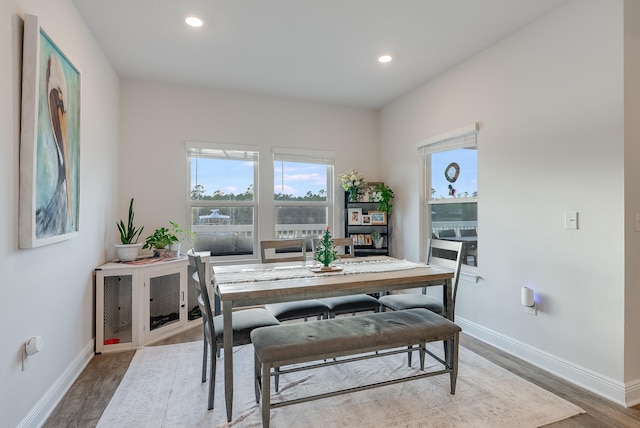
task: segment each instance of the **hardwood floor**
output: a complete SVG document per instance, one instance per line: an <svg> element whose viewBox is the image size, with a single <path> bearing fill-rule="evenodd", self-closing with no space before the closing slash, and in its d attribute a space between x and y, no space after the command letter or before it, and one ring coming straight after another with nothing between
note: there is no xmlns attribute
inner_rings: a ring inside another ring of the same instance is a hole
<svg viewBox="0 0 640 428"><path fill-rule="evenodd" d="M580 388L478 340L463 334L461 340L462 345L487 359L521 377L581 407L586 413L546 426L548 428L563 428L640 427L640 406L627 409ZM48 427L94 427L118 386L132 359L135 351L96 355L75 382L43 426ZM154 345L162 345L193 341L202 339L202 331L200 325Z"/></svg>

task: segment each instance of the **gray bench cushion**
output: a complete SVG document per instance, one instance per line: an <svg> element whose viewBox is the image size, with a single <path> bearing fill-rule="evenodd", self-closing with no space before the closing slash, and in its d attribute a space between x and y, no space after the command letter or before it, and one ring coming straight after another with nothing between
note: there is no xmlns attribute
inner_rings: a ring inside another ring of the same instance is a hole
<svg viewBox="0 0 640 428"><path fill-rule="evenodd" d="M378 350L448 339L461 330L459 326L443 317L425 309L412 309L404 311L379 313L314 322L281 325L257 328L251 332L251 338L258 360L263 363L277 363L285 361L295 361L302 362L316 360L326 355L345 355L372 350Z"/></svg>

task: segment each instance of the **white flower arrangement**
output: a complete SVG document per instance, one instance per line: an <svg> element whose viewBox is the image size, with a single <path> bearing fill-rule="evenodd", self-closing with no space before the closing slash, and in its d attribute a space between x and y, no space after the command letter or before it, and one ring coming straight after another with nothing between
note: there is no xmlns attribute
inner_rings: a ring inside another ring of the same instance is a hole
<svg viewBox="0 0 640 428"><path fill-rule="evenodd" d="M359 171L355 170L351 170L339 175L339 179L341 180L341 184L344 190L347 191L351 188L359 188L363 187L366 183L363 177Z"/></svg>

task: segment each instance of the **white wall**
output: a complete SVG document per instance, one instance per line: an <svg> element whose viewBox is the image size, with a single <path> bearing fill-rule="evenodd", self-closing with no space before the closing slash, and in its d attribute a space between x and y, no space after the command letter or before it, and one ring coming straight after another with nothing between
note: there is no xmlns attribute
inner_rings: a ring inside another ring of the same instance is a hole
<svg viewBox="0 0 640 428"><path fill-rule="evenodd" d="M388 167L382 179L399 188L395 221L403 225L394 236L397 255L417 260L422 242L415 239L414 231L419 225L420 198L416 143L425 138L474 122L480 122L478 163L479 197L479 283L461 282L456 309L457 318L466 331L615 400L624 403L625 359L625 200L623 96L623 1L579 0L570 3L424 85L381 110L381 157ZM538 316L526 315L519 301L520 288L526 284L536 291L539 301ZM579 231L564 229L564 211L579 211ZM640 364L637 360L627 362L627 370Z"/></svg>
<svg viewBox="0 0 640 428"><path fill-rule="evenodd" d="M0 191L6 201L0 205L0 235L5 237L0 243L0 412L3 426L38 425L93 353L93 268L105 261L105 240L115 226L117 194L118 116L118 79L70 0L11 0L0 2L0 79L5 85L4 96L0 97ZM23 18L25 14L37 15L43 28L81 72L81 155L80 234L73 239L35 249L20 250L18 243L19 157ZM35 356L26 371L21 370L21 346L31 335L41 335L45 342L44 350Z"/></svg>
<svg viewBox="0 0 640 428"><path fill-rule="evenodd" d="M625 381L629 383L628 387L635 389L635 394L640 397L640 336L637 331L640 324L640 267L638 260L640 253L640 235L635 229L636 213L640 212L640 158L640 81L640 2L632 0L624 0L624 58L625 62L624 73L625 96L624 107L625 127L624 125L625 139L624 162L625 166L625 280L626 285L624 301L625 325Z"/></svg>
<svg viewBox="0 0 640 428"><path fill-rule="evenodd" d="M261 207L273 205L273 177L270 165L273 147L288 147L331 150L336 152L336 173L357 167L370 181L377 181L377 117L375 112L370 110L288 100L270 97L188 87L170 86L124 79L121 83L121 111L120 206L125 207L131 197L135 198L137 223L145 226L144 237L152 233L155 228L168 225L170 219L188 227L187 205L188 185L186 173L185 142L190 141L241 144L260 146L261 169L259 203ZM273 238L273 209L260 210L260 239ZM340 207L344 192L336 183L336 197ZM342 232L341 211L337 211L335 226Z"/></svg>

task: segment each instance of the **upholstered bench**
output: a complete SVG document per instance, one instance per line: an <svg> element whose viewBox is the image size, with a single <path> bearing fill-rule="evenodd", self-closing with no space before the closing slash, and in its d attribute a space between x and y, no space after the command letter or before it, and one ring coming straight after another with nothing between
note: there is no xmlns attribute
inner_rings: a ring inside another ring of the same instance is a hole
<svg viewBox="0 0 640 428"><path fill-rule="evenodd" d="M262 409L263 427L269 427L270 409L312 400L415 379L449 373L451 394L455 394L455 387L457 378L459 326L443 317L425 309L420 308L401 311L379 313L311 322L286 324L257 328L250 333L255 352L256 402L262 397ZM411 352L413 345L417 345L420 353L420 366L423 370L425 352L444 365L444 369L396 379L275 403L271 403L270 390L270 377L289 372L297 371L345 362L379 357L392 354ZM445 361L426 350L426 343L445 340ZM313 361L317 363L282 371L281 367Z"/></svg>

